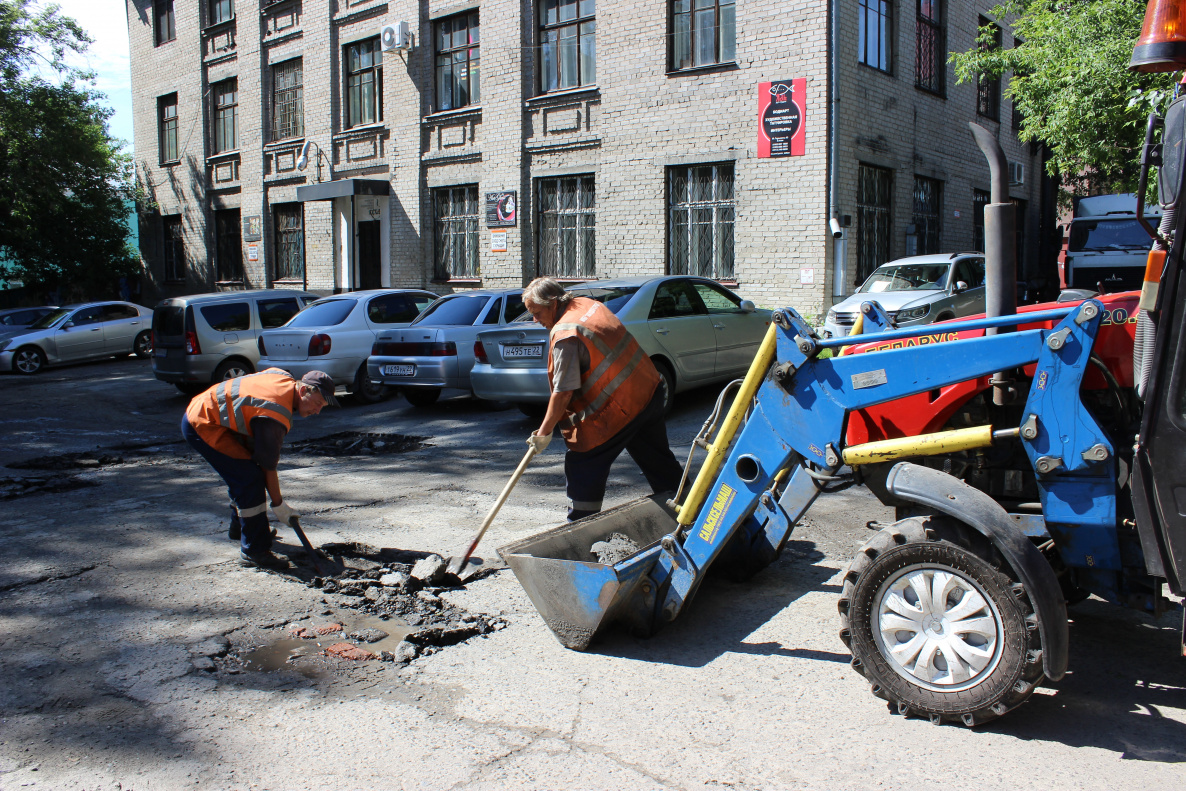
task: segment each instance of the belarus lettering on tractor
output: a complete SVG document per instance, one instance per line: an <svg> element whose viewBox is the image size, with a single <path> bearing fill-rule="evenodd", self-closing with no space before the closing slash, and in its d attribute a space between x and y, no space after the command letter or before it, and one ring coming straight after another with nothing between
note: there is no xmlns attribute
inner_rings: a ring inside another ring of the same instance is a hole
<svg viewBox="0 0 1186 791"><path fill-rule="evenodd" d="M1163 592L1184 593L1186 554L1186 273L1183 267L1186 211L1178 212L1186 144L1186 98L1150 123L1141 176L1159 164L1160 228L1144 223L1154 240L1142 291L1015 309L1012 208L1007 199L1005 158L987 131L972 129L993 170L993 198L986 210L987 316L901 330L873 300L862 305L863 338L822 339L793 308L779 310L746 378L727 387L696 442L707 454L694 482L671 497L644 498L499 548L540 613L563 645L582 651L611 623L648 636L679 615L710 570L745 579L777 558L800 519L819 495L860 482L895 509L898 518L868 541L847 567L839 600L840 637L852 652L852 665L895 712L976 726L1021 705L1044 679L1057 682L1068 668L1068 605L1091 595L1158 614L1171 605ZM1153 0L1133 60L1136 68L1168 70L1186 67L1186 32L1167 40L1162 32L1186 31L1186 4L1168 4L1172 18ZM594 555L598 541L634 545L638 551L614 558ZM721 418L725 396L736 389L731 410Z"/></svg>

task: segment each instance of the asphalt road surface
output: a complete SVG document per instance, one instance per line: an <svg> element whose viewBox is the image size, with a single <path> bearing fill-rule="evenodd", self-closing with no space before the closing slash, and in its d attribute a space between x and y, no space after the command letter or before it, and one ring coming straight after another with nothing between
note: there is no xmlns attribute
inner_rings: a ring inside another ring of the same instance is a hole
<svg viewBox="0 0 1186 791"><path fill-rule="evenodd" d="M331 659L316 652L268 671L243 663L256 649L284 649L294 625L357 624L359 598L309 587L301 576L240 569L227 530L226 488L179 439L178 423L187 399L153 377L147 361L125 359L51 370L37 377L0 376L0 686L0 788L127 789L497 789L852 789L1181 788L1186 777L1186 661L1178 657L1178 612L1158 620L1092 600L1073 607L1071 673L1001 720L975 729L892 716L848 664L835 607L840 572L869 534L866 522L893 517L862 488L819 499L780 560L743 585L710 579L678 621L648 640L614 632L585 654L566 650L553 638L508 570L441 594L451 605L504 622L506 627L405 663ZM455 397L418 411L399 396L371 407L351 404L296 423L289 443L348 432L419 437L415 451L355 456L286 453L280 479L313 542L452 554L463 548L523 453L534 422L512 408ZM529 469L477 554L491 560L496 547L562 522L565 508L561 446L555 444ZM711 408L715 392L682 395L668 425L681 459ZM607 506L646 493L645 481L626 457L614 469ZM278 552L302 556L291 530L281 529Z"/></svg>

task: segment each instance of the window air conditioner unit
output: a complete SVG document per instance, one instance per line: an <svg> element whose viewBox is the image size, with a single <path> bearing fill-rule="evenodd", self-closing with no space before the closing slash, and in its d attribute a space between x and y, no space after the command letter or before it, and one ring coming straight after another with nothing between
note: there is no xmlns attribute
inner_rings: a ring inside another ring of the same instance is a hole
<svg viewBox="0 0 1186 791"><path fill-rule="evenodd" d="M404 20L394 25L386 25L382 27L380 36L381 40L381 47L384 52L401 51L410 51L413 45L412 35L409 23Z"/></svg>
<svg viewBox="0 0 1186 791"><path fill-rule="evenodd" d="M1010 161L1008 164L1009 183L1015 185L1023 185L1025 182L1025 167L1023 163Z"/></svg>

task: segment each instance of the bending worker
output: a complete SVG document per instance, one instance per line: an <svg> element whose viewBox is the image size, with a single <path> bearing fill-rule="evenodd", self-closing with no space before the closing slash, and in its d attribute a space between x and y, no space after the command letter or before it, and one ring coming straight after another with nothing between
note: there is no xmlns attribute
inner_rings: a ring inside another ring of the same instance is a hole
<svg viewBox="0 0 1186 791"><path fill-rule="evenodd" d="M594 299L573 296L552 278L537 278L526 287L523 296L525 306L537 321L550 331L549 375L552 390L545 415L539 428L527 441L540 453L548 446L555 428L559 426L568 449L565 458L566 491L570 501L568 516L569 521L600 512L611 464L625 449L641 469L654 493L676 490L683 470L669 447L664 418L664 384L653 363L612 311Z"/></svg>
<svg viewBox="0 0 1186 791"><path fill-rule="evenodd" d="M193 398L181 422L183 438L205 458L226 483L235 510L227 537L240 541L240 561L242 565L279 569L288 568L288 561L271 552L273 534L268 525L266 495L270 497L273 514L286 526L297 513L283 501L276 470L284 437L290 429L293 416L307 417L318 414L327 404L337 406L332 379L325 372L311 371L298 381L281 369L271 368L262 372L223 381Z"/></svg>

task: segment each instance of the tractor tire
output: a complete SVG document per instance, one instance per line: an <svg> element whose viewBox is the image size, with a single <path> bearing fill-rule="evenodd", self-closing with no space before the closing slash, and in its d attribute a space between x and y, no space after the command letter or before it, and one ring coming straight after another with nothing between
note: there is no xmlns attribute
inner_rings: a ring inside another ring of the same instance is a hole
<svg viewBox="0 0 1186 791"><path fill-rule="evenodd" d="M853 654L852 667L869 681L874 695L887 701L892 712L929 718L932 723L951 721L973 727L1000 716L1024 702L1043 678L1038 622L1023 586L1013 578L989 541L975 531L945 516L905 518L881 530L859 551L846 572L839 605L842 627L839 635Z"/></svg>

